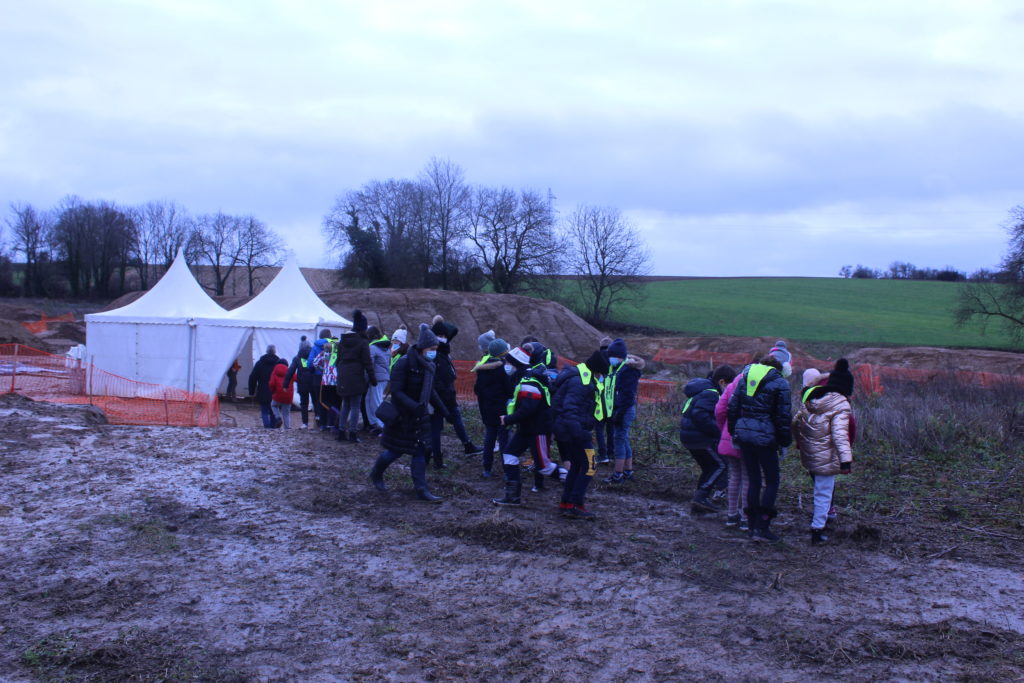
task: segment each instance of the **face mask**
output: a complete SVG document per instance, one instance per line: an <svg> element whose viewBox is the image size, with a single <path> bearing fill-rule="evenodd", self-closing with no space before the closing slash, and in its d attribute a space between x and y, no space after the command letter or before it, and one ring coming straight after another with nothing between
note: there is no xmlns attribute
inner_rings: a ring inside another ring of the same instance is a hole
<svg viewBox="0 0 1024 683"><path fill-rule="evenodd" d="M437 350L429 350L424 353L425 358L430 361L435 361L437 354Z"/></svg>
<svg viewBox="0 0 1024 683"><path fill-rule="evenodd" d="M391 347L392 352L397 352L400 348L400 344L398 343L393 343Z"/></svg>
<svg viewBox="0 0 1024 683"><path fill-rule="evenodd" d="M504 364L504 369L507 375L512 376L515 372L515 367L511 365L506 364L505 366Z"/></svg>
<svg viewBox="0 0 1024 683"><path fill-rule="evenodd" d="M609 362L612 367L616 367L617 366L621 363L623 359L619 358L611 357L609 360Z"/></svg>

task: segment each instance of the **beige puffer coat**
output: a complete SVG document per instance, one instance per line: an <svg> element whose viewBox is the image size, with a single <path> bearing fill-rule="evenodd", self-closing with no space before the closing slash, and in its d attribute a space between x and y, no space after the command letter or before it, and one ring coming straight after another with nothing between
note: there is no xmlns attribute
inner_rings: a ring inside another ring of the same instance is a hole
<svg viewBox="0 0 1024 683"><path fill-rule="evenodd" d="M800 452L802 465L813 475L835 475L840 473L840 462L852 462L852 451L849 439L849 422L852 409L848 399L840 393L830 392L820 397L809 400L803 404L793 422L793 434Z"/></svg>

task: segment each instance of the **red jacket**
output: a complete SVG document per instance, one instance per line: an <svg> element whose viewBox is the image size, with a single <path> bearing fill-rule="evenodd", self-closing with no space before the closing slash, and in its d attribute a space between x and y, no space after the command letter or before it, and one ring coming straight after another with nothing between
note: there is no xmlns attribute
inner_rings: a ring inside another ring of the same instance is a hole
<svg viewBox="0 0 1024 683"><path fill-rule="evenodd" d="M294 395L293 383L288 383L286 386L284 382L288 367L286 364L276 364L273 369L269 383L273 401L282 404L288 404L292 403Z"/></svg>

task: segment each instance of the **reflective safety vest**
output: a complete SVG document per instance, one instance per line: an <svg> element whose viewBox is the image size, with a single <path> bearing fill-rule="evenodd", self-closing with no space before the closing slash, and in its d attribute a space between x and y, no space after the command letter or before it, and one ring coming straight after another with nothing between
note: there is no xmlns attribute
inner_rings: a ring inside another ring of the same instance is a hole
<svg viewBox="0 0 1024 683"><path fill-rule="evenodd" d="M683 407L682 412L684 414L687 412L694 398L699 395L699 393L696 395L688 398ZM702 391L711 391L717 395L721 395L719 391L713 388L709 388Z"/></svg>
<svg viewBox="0 0 1024 683"><path fill-rule="evenodd" d="M384 335L379 338L369 343L372 344L376 344L382 342L386 342L390 341L389 337L386 335Z"/></svg>
<svg viewBox="0 0 1024 683"><path fill-rule="evenodd" d="M389 371L393 370L394 366L398 361L404 354L396 354L391 357L389 367Z"/></svg>
<svg viewBox="0 0 1024 683"><path fill-rule="evenodd" d="M513 414L518 403L520 388L525 384L536 387L541 391L548 406L551 405L550 389L537 379L530 377L524 377L516 386L512 400L508 401L507 408L507 415Z"/></svg>
<svg viewBox="0 0 1024 683"><path fill-rule="evenodd" d="M744 389L747 396L753 396L759 388L767 374L775 368L770 366L761 364L753 364L748 368Z"/></svg>
<svg viewBox="0 0 1024 683"><path fill-rule="evenodd" d="M303 369L308 368L309 366L308 358L299 358L300 364Z"/></svg>
<svg viewBox="0 0 1024 683"><path fill-rule="evenodd" d="M816 386L813 386L805 390L801 398L801 403L805 403L809 400L810 394L816 389L820 387Z"/></svg>
<svg viewBox="0 0 1024 683"><path fill-rule="evenodd" d="M614 410L615 392L617 381L617 375L625 366L625 360L618 365L612 368L605 380L604 387L605 414L610 416Z"/></svg>
<svg viewBox="0 0 1024 683"><path fill-rule="evenodd" d="M330 358L329 365L333 366L336 365L337 358L338 354L338 342L339 340L335 338L328 339L327 345L329 346L331 353Z"/></svg>
<svg viewBox="0 0 1024 683"><path fill-rule="evenodd" d="M599 422L604 420L603 382L596 381L596 388L594 418ZM577 367L582 383L585 387L589 385L593 377L593 373L585 364L581 363Z"/></svg>

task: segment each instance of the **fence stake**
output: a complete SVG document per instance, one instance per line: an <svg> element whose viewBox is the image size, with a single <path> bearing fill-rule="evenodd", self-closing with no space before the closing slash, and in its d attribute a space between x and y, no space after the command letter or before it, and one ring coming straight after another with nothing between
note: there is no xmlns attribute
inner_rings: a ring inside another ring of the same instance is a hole
<svg viewBox="0 0 1024 683"><path fill-rule="evenodd" d="M14 357L12 365L12 377L11 382L10 393L15 393L16 387L16 376L17 370L20 345L16 343L14 350Z"/></svg>
<svg viewBox="0 0 1024 683"><path fill-rule="evenodd" d="M95 356L91 354L89 365L89 373L88 388L87 390L89 405L93 405L92 398L92 393L94 377L94 360Z"/></svg>
<svg viewBox="0 0 1024 683"><path fill-rule="evenodd" d="M163 393L164 398L165 416L165 425L169 427L169 408L168 403L167 392L166 389Z"/></svg>

